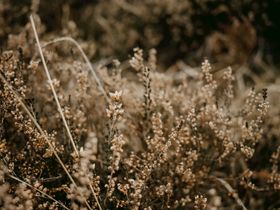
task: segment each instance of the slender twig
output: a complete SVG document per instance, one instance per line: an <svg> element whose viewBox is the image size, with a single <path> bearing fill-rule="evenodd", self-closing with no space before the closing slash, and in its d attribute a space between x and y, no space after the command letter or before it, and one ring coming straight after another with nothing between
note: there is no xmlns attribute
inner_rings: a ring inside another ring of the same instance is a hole
<svg viewBox="0 0 280 210"><path fill-rule="evenodd" d="M43 48L51 44L67 41L72 43L77 47L86 63L92 74L97 84L99 89L102 93L107 101L108 103L109 99L106 93L100 80L96 74L96 73L89 60L82 48L77 41L70 37L60 37L58 38L57 38L44 44L42 47Z"/></svg>
<svg viewBox="0 0 280 210"><path fill-rule="evenodd" d="M54 147L46 134L33 116L29 110L23 102L23 101L10 84L4 77L1 73L0 75L0 78L10 90L15 97L19 103L20 105L27 114L35 126L46 141L50 148L53 153L61 166L74 186L78 189L78 187L76 183L69 172L61 159L57 153ZM89 205L85 197L84 200L89 209L92 209ZM79 193L83 196L83 195L80 191Z"/></svg>
<svg viewBox="0 0 280 210"><path fill-rule="evenodd" d="M24 181L15 176L11 175L7 175L11 178L17 181L26 185L36 191L40 193L44 196L58 204L65 209L69 210L71 210L67 207L62 203L51 196L47 194L41 190Z"/></svg>
<svg viewBox="0 0 280 210"><path fill-rule="evenodd" d="M54 97L60 114L62 119L71 143L74 149L77 156L78 157L79 157L79 153L77 149L71 133L69 127L67 123L57 96L56 92L52 83L52 80L44 57L41 45L39 39L38 35L32 15L30 15L30 19L32 27L35 37L38 47L38 48L41 58L44 68L46 74L48 78L52 91ZM91 186L89 178L87 177L88 182L93 195L95 199L100 210L102 210L101 206L95 193L92 186ZM78 48L81 52L87 63L91 66L89 61L87 57L80 46L76 41L72 39L76 44ZM103 94L107 95L106 94L92 67L91 67L94 76L98 82L98 84L102 88ZM91 209L88 203L85 198L86 205Z"/></svg>
<svg viewBox="0 0 280 210"><path fill-rule="evenodd" d="M98 206L99 210L102 210L102 208L96 194L91 184L89 184L89 186L93 194L94 198L95 199ZM90 182L89 181L89 183L90 183Z"/></svg>
<svg viewBox="0 0 280 210"><path fill-rule="evenodd" d="M227 190L235 200L236 200L237 204L243 208L243 210L248 210L245 206L242 201L239 197L238 195L228 182L221 178L219 178L215 177L215 179L221 183Z"/></svg>
<svg viewBox="0 0 280 210"><path fill-rule="evenodd" d="M77 148L75 144L71 133L69 127L67 123L62 109L59 101L58 98L57 94L53 85L53 81L52 80L47 66L46 63L42 50L38 35L33 18L32 14L30 17L30 19L32 27L35 37L40 55L43 65L45 72L47 76L48 80L49 83L55 100L60 114L67 132L69 138L72 145L77 156L79 156L79 153Z"/></svg>

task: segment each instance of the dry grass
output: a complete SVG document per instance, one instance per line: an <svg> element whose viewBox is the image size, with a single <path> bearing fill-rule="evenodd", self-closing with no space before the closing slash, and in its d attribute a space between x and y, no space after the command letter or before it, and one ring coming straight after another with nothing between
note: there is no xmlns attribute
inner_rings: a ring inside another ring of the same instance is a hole
<svg viewBox="0 0 280 210"><path fill-rule="evenodd" d="M26 24L17 35L11 35L8 40L8 50L1 51L0 60L0 189L0 208L9 210L38 209L189 209L279 209L280 171L279 110L278 106L279 96L277 75L276 71L268 70L266 74L253 73L243 61L224 68L225 63L232 63L222 56L223 65L212 65L208 59L204 59L201 66L194 68L188 65L182 60L166 68L161 65L163 52L152 49L147 52L139 48L133 48L133 55L121 62L115 59L106 59L106 65L101 62L90 63L92 57L85 54L90 48L90 42L75 39L68 36L57 37L52 33L46 33L39 16L35 14L37 1L33 1L31 21ZM144 12L149 18L150 8L145 7L148 1L140 5L130 4L126 1L116 1L118 10L113 8L107 19L97 18L103 28L109 30L112 19L121 10L143 18L139 12ZM176 26L175 12L186 10L187 6L181 8L170 5L166 1L158 4L158 13L162 10L171 12L174 20L170 27ZM132 20L128 20L117 24L121 31L123 23L128 27ZM257 63L262 69L269 68L260 58ZM73 33L77 30L70 21L68 31ZM108 7L104 4L100 3L97 8ZM124 48L129 48L130 41ZM103 43L105 51L108 46ZM120 42L115 44L116 50ZM134 9L138 5L140 10Z"/></svg>

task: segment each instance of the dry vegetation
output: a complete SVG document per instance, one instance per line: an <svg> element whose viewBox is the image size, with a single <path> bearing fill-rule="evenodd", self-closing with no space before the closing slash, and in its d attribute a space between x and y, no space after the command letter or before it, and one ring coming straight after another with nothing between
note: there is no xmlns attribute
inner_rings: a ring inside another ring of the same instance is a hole
<svg viewBox="0 0 280 210"><path fill-rule="evenodd" d="M83 6L76 1L59 1L55 7L48 6L44 1L23 1L18 5L13 5L15 1L3 0L0 4L0 35L2 47L0 60L0 208L8 210L55 209L133 209L153 210L160 209L205 209L209 210L238 209L280 209L280 111L279 106L280 82L273 48L268 55L264 55L271 42L265 38L265 20L258 19L267 5L260 3L253 4L250 11L251 0L233 4L196 1L180 1L158 0L131 1L127 0L86 2ZM202 24L209 16L214 16L210 25ZM51 16L51 12L62 10L62 15ZM199 59L202 64L198 67L190 67L197 64ZM242 7L242 15L235 11Z"/></svg>

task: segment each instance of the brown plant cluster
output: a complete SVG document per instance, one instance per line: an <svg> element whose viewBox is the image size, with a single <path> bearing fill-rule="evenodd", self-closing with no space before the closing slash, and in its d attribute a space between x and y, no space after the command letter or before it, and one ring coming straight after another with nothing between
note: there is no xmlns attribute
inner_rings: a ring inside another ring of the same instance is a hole
<svg viewBox="0 0 280 210"><path fill-rule="evenodd" d="M171 209L195 209L199 210L238 209L276 209L280 207L280 139L279 80L276 72L268 69L266 74L257 74L250 71L244 60L238 62L242 67L230 66L224 68L224 64L236 64L231 59L245 58L242 53L249 53L236 43L240 38L238 31L244 29L253 42L256 35L248 19L236 20L226 29L230 35L215 34L208 39L211 50L217 52L223 65L217 70L208 59L203 59L200 68L191 67L181 60L166 68L160 63L166 54L160 52L172 47L158 48L164 37L153 24L165 25L157 19L163 13L169 13L172 36L180 35L182 20L192 24L189 14L183 15L187 8L199 5L204 8L200 1L178 1L177 5L169 1L129 1L120 0L99 3L94 14L104 30L110 30L120 11L125 11L143 19L138 23L145 24L144 35L139 38L139 32L127 26L136 22L124 14L119 20L116 34L129 34L128 39L116 36L120 40L107 44L113 40L107 37L110 33L100 39L98 43L100 55L110 55L115 57L91 62L90 58L95 56L96 45L84 40L78 42L69 37L59 37L48 31L46 25L36 13L41 3L33 0L29 9L32 13L31 19L16 32L12 26L1 27L0 36L6 39L4 48L0 54L0 210L64 209L82 210L91 209L130 209L134 210ZM63 4L64 15L61 19L65 24L61 33L75 38L79 37L79 30L74 22L65 17L69 12L69 5ZM5 11L13 10L5 0L6 4L0 2L0 25L12 24L13 18L4 21ZM221 40L234 46L234 50L224 54L217 49ZM132 54L122 61L117 60L118 56L114 54L119 47L128 48L119 53L119 57L133 47ZM143 48L157 47L146 51L139 47L134 47L139 41L131 41L132 36L146 44ZM174 43L184 45L180 37ZM253 43L241 45L253 49ZM150 14L158 14L153 21ZM262 66L269 67L258 59ZM104 20L102 15L109 15Z"/></svg>
<svg viewBox="0 0 280 210"><path fill-rule="evenodd" d="M80 0L63 0L51 1L29 0L1 0L0 5L0 43L5 45L7 39L11 34L20 33L28 21L28 14L38 12L44 23L45 31L63 35L69 35L75 38L82 38L87 41L88 50L88 57L103 58L118 55L118 58L125 59L135 46L139 46L145 50L156 48L161 65L168 66L174 64L174 60L184 59L193 65L199 65L202 57L209 57L214 63L218 63L224 67L228 65L241 65L247 62L257 65L251 57L258 51L265 52L262 56L268 60L279 63L279 50L280 46L278 41L280 24L277 9L279 0L261 1L248 0L243 1L181 0L144 0L140 1L132 0L105 0L101 1L93 0L84 0L81 4Z"/></svg>

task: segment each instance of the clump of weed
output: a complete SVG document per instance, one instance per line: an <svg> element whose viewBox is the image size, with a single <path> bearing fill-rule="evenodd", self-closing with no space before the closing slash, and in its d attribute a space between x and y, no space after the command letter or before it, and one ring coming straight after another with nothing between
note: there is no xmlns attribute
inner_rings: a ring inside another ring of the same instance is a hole
<svg viewBox="0 0 280 210"><path fill-rule="evenodd" d="M216 71L206 58L200 68L196 70L183 64L175 66L165 71L160 71L158 67L157 50L151 49L147 54L140 48L134 48L133 53L128 62L113 61L92 65L78 42L69 38L39 39L44 28L38 16L34 15L19 36L10 37L9 46L22 46L18 50L2 51L0 57L0 159L0 206L4 209L148 209L216 209L229 208L256 209L277 208L280 185L279 160L280 156L279 135L279 110L273 99L278 97L277 84L261 83L253 74L249 77L256 84L256 88L248 88L244 76L244 70L235 71L229 67Z"/></svg>

